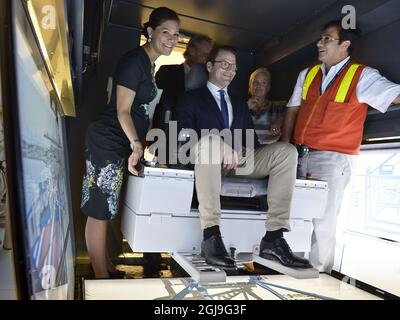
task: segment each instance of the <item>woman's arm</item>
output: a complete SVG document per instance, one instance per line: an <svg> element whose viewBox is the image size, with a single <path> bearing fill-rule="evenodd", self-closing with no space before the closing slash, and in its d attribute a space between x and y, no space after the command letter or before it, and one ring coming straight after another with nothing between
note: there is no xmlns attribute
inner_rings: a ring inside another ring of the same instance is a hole
<svg viewBox="0 0 400 320"><path fill-rule="evenodd" d="M133 175L138 175L139 173L134 167L139 161L143 154L143 147L140 142L137 141L139 138L133 121L131 115L131 107L135 97L136 96L136 92L123 86L117 85L117 114L118 120L125 134L133 147L133 151L131 155L128 160L128 169Z"/></svg>
<svg viewBox="0 0 400 320"><path fill-rule="evenodd" d="M281 134L283 124L284 124L285 115L281 116L276 120L276 121L272 123L270 129L272 133L273 136L277 136Z"/></svg>

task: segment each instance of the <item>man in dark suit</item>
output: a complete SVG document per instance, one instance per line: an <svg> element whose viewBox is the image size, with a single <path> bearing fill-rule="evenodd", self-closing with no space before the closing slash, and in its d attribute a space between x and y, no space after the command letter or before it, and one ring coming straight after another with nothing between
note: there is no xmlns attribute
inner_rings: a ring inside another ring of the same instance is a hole
<svg viewBox="0 0 400 320"><path fill-rule="evenodd" d="M283 231L290 231L289 220L289 211L296 177L297 153L295 147L287 143L277 143L260 147L255 138L254 128L246 102L229 96L227 88L236 74L236 50L230 47L225 46L213 48L208 58L206 66L209 76L206 86L184 93L178 104L177 109L178 132L182 129L191 129L197 132L198 142L192 149L192 161L195 165L195 182L199 205L200 220L203 231L202 253L208 263L222 267L235 267L235 262L226 251L219 228L221 207L220 203L221 175L241 175L253 178L261 178L269 176L268 195L268 216L266 224L266 233L260 243L260 256L267 259L276 259L286 266L300 268L306 268L311 267L307 260L297 257L293 254L283 237ZM236 138L240 136L244 139L244 133L248 128L251 132L255 147L239 144L226 138L226 132L230 133ZM201 134L204 129L215 130L222 133Z"/></svg>
<svg viewBox="0 0 400 320"><path fill-rule="evenodd" d="M194 87L198 87L197 83L204 84L207 80L207 73L203 67L205 65L207 57L212 48L212 40L208 37L200 35L194 35L190 40L184 53L185 61L183 64L175 65L165 65L161 66L156 75L156 81L158 89L164 89L159 103L156 108L153 120L153 127L164 129L163 127L165 115L167 111L171 112L169 119L175 119L175 110L178 98L185 90L188 90Z"/></svg>
<svg viewBox="0 0 400 320"><path fill-rule="evenodd" d="M168 133L168 120L176 120L176 107L178 98L184 91L192 88L196 88L203 84L207 81L207 73L204 66L206 62L207 57L211 50L213 45L212 41L209 37L201 35L194 35L191 38L183 54L185 59L184 63L177 65L162 65L155 76L157 87L163 90L160 100L155 109L152 121L152 127L161 129ZM161 255L153 253L145 253L144 257L147 262L148 270L154 271L150 269L155 267L157 272L157 266L161 264ZM169 162L169 147L167 143L165 147L167 157L166 162Z"/></svg>

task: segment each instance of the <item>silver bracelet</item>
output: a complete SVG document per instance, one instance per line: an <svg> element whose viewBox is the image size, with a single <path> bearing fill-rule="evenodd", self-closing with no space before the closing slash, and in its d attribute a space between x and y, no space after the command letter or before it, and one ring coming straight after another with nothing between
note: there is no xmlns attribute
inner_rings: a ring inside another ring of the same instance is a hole
<svg viewBox="0 0 400 320"><path fill-rule="evenodd" d="M133 152L134 149L134 144L138 142L141 143L140 139L135 139L134 138L133 143L130 143L130 147Z"/></svg>

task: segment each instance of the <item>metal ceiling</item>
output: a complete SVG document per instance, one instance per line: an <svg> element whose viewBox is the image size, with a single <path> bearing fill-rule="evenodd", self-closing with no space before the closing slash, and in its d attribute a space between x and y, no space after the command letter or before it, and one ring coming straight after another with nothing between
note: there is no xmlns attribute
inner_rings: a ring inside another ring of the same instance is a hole
<svg viewBox="0 0 400 320"><path fill-rule="evenodd" d="M266 43L284 35L309 20L314 16L325 10L337 1L333 0L305 0L301 1L287 0L251 0L247 1L239 0L163 0L144 0L140 1L128 0L114 0L110 19L112 23L139 28L147 21L152 9L162 6L166 6L176 11L181 19L181 30L186 33L193 34L199 33L210 36L218 43L232 45L247 51L255 51Z"/></svg>
<svg viewBox="0 0 400 320"><path fill-rule="evenodd" d="M216 43L232 45L242 51L251 52L267 56L264 62L268 66L310 45L319 35L321 26L333 19L337 19L343 16L342 9L345 5L353 5L356 9L357 21L365 25L371 31L380 27L379 21L384 24L400 19L400 0L305 0L299 1L293 0L165 0L113 0L109 16L110 23L141 29L153 9L162 6L166 6L174 10L179 14L181 21L181 32L189 34L201 34L210 36Z"/></svg>

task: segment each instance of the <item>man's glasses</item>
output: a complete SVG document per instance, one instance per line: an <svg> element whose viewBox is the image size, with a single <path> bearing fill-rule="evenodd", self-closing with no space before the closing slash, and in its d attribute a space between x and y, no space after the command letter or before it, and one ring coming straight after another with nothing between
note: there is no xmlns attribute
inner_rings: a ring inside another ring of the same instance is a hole
<svg viewBox="0 0 400 320"><path fill-rule="evenodd" d="M230 69L235 72L238 70L238 65L236 64L232 64L228 62L223 60L224 61L219 61L215 60L212 62L216 63L220 63L221 64L221 68L225 70L229 70Z"/></svg>
<svg viewBox="0 0 400 320"><path fill-rule="evenodd" d="M324 44L334 41L339 41L341 40L330 36L321 36L318 40L317 38L317 43L320 42L323 44Z"/></svg>

